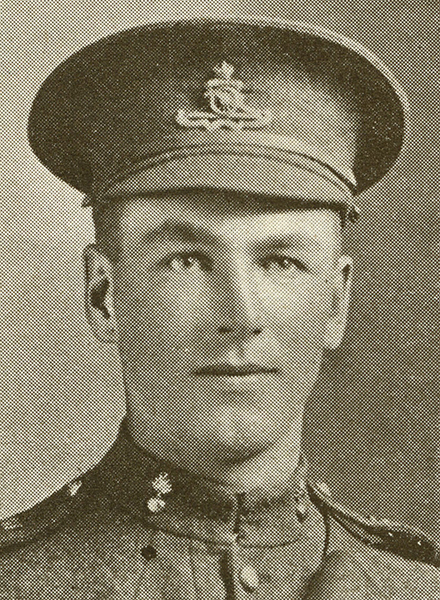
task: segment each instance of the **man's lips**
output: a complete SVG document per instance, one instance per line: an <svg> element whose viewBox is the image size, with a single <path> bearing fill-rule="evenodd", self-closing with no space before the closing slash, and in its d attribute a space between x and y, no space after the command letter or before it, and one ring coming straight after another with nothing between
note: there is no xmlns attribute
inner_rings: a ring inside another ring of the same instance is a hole
<svg viewBox="0 0 440 600"><path fill-rule="evenodd" d="M234 365L226 363L219 363L221 364L208 365L194 371L193 374L197 376L228 377L243 377L252 375L277 374L279 369L260 365L253 363L248 363L240 365Z"/></svg>

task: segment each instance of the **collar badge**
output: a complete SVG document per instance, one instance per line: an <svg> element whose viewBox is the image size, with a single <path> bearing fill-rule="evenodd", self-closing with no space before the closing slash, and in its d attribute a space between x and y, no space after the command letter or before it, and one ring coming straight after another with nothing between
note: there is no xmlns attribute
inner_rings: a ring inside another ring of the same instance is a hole
<svg viewBox="0 0 440 600"><path fill-rule="evenodd" d="M14 516L9 517L1 521L0 522L0 527L4 530L8 531L9 530L13 530L21 528L23 526L19 517L14 515Z"/></svg>
<svg viewBox="0 0 440 600"><path fill-rule="evenodd" d="M156 495L149 499L147 505L149 510L154 513L161 511L165 505L165 501L162 497L172 491L172 486L167 473L162 472L152 481L152 486L156 493Z"/></svg>
<svg viewBox="0 0 440 600"><path fill-rule="evenodd" d="M232 78L234 67L223 61L221 65L214 67L214 71L217 77L206 81L204 96L207 100L210 110L189 112L183 109L179 110L176 116L177 123L186 128L203 128L211 132L222 128L236 130L261 128L269 124L272 120L271 110L254 108L246 105L246 98L243 92L244 85L242 81Z"/></svg>
<svg viewBox="0 0 440 600"><path fill-rule="evenodd" d="M75 496L78 492L82 485L82 481L80 480L75 480L67 485L67 489L68 495L72 496L71 497Z"/></svg>

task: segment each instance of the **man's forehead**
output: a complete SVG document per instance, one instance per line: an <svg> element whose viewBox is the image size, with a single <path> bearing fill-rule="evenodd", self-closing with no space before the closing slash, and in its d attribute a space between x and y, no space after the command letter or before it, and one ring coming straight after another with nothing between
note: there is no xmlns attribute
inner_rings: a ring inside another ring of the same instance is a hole
<svg viewBox="0 0 440 600"><path fill-rule="evenodd" d="M297 205L286 206L279 202L272 202L267 198L235 193L231 194L208 190L194 190L183 193L169 193L157 196L134 197L124 202L124 207L121 217L121 226L124 233L142 234L145 241L164 240L213 242L230 237L237 242L255 239L271 238L275 242L277 236L284 237L289 234L292 240L304 240L333 236L340 228L340 219L337 213L327 208L305 205L299 200Z"/></svg>

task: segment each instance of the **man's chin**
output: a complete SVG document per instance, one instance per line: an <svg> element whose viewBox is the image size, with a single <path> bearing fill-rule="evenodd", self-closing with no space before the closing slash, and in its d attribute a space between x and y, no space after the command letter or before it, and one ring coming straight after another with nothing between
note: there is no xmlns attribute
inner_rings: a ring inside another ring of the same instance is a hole
<svg viewBox="0 0 440 600"><path fill-rule="evenodd" d="M288 424L260 410L234 406L235 407L222 407L222 410L218 410L206 420L200 430L196 427L194 431L200 443L206 448L216 453L216 459L225 462L238 462L250 459L266 451L275 444L288 430Z"/></svg>

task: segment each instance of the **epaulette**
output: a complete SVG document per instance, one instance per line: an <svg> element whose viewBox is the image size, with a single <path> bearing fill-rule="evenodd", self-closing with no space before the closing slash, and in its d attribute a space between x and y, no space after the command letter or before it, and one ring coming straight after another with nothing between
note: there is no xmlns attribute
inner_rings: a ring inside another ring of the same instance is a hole
<svg viewBox="0 0 440 600"><path fill-rule="evenodd" d="M364 517L331 500L328 488L325 484L317 485L308 482L307 487L310 499L320 512L331 517L354 537L370 547L391 552L406 559L414 560L426 563L440 568L440 544L417 528L411 527L384 519L380 520L373 517Z"/></svg>
<svg viewBox="0 0 440 600"><path fill-rule="evenodd" d="M64 486L58 491L29 509L4 519L0 521L0 553L10 549L36 540L57 529L67 520L69 516L74 514L84 499L84 478L77 478Z"/></svg>

